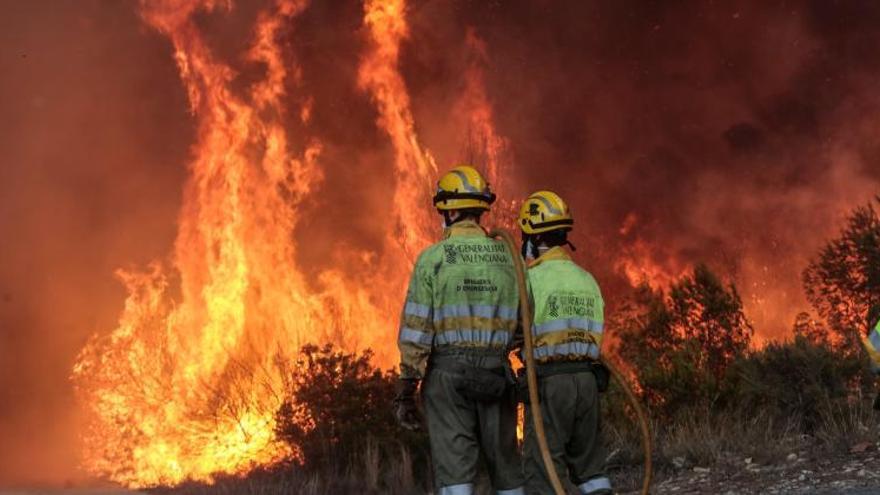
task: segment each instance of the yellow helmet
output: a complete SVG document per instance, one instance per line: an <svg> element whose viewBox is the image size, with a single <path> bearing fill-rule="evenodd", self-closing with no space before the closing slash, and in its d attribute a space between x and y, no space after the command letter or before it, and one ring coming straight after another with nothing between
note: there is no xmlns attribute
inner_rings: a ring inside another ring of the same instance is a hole
<svg viewBox="0 0 880 495"><path fill-rule="evenodd" d="M535 192L526 199L521 207L519 217L519 226L523 233L531 235L558 230L572 230L573 220L567 205L560 196L553 192L544 190Z"/></svg>
<svg viewBox="0 0 880 495"><path fill-rule="evenodd" d="M496 196L490 190L489 185L478 171L470 166L462 165L454 168L441 177L437 184L437 191L433 199L434 205L440 210L477 209L488 210L490 206L495 200Z"/></svg>

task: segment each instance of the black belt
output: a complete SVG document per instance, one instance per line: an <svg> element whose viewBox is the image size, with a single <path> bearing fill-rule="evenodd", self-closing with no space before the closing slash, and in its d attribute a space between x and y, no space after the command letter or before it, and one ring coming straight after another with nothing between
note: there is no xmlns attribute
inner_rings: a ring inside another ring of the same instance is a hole
<svg viewBox="0 0 880 495"><path fill-rule="evenodd" d="M570 374L584 372L592 372L594 365L592 361L561 361L557 362L540 363L536 365L536 374L538 378L544 378L556 375L565 374Z"/></svg>
<svg viewBox="0 0 880 495"><path fill-rule="evenodd" d="M477 367L474 365L454 358L450 356L445 356L437 359L431 358L430 365L431 368L458 374L466 373L468 369ZM502 377L507 377L507 366L498 366L500 367L486 368L481 368L490 371Z"/></svg>
<svg viewBox="0 0 880 495"><path fill-rule="evenodd" d="M437 371L449 373L453 378L452 383L455 389L462 397L479 402L494 402L502 399L515 381L508 363L499 361L493 358L492 363L486 363L492 367L482 366L466 361L460 356L432 356L429 365L429 374Z"/></svg>
<svg viewBox="0 0 880 495"><path fill-rule="evenodd" d="M509 353L506 348L490 347L467 347L446 345L448 346L435 347L431 352L431 359L461 356L474 357L496 357L506 359Z"/></svg>

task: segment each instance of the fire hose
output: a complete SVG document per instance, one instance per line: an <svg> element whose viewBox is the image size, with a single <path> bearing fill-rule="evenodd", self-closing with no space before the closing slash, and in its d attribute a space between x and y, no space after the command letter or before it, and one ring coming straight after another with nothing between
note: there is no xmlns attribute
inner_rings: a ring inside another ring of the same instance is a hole
<svg viewBox="0 0 880 495"><path fill-rule="evenodd" d="M565 495L566 492L556 470L548 447L538 392L536 371L533 352L532 318L526 284L524 261L516 254L518 251L510 234L501 228L490 232L491 237L501 239L507 246L515 260L517 282L519 291L520 309L523 327L525 364L530 404L536 437L545 468L556 495ZM606 366L622 388L637 418L641 430L645 467L641 495L648 495L653 475L652 462L652 446L650 429L645 412L625 377L615 365L602 359L601 363Z"/></svg>

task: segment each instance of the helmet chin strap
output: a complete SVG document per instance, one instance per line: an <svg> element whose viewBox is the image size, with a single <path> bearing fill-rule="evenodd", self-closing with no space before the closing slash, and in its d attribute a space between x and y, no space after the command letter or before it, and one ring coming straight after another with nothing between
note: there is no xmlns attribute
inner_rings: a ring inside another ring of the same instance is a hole
<svg viewBox="0 0 880 495"><path fill-rule="evenodd" d="M440 210L442 215L444 228L449 227L460 221L472 218L476 223L480 223L480 218L479 214L474 214L466 213L468 210Z"/></svg>
<svg viewBox="0 0 880 495"><path fill-rule="evenodd" d="M534 243L535 235L524 235L521 250L522 257L525 259L536 259L540 256L539 247Z"/></svg>
<svg viewBox="0 0 880 495"><path fill-rule="evenodd" d="M442 212L443 224L444 228L449 227L459 220L461 216L460 212L456 210L444 210Z"/></svg>
<svg viewBox="0 0 880 495"><path fill-rule="evenodd" d="M551 248L546 243L538 241L539 235L533 234L529 235L527 234L523 234L522 241L521 253L524 259L532 258L533 259L537 259L542 254ZM571 242L566 239L565 243L572 251L576 251L576 247Z"/></svg>

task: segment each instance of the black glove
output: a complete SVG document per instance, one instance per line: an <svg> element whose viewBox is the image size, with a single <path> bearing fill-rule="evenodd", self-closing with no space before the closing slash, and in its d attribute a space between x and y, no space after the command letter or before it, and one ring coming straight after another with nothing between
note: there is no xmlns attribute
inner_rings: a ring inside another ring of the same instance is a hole
<svg viewBox="0 0 880 495"><path fill-rule="evenodd" d="M416 395L419 383L418 379L399 379L397 395L393 401L393 408L394 414L400 426L405 429L411 431L416 431L420 430L422 425L421 416L416 403Z"/></svg>

